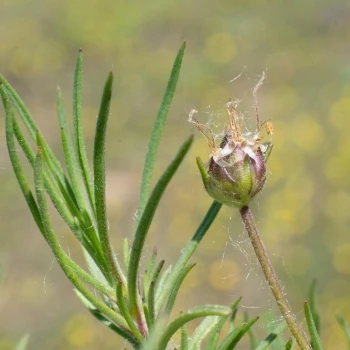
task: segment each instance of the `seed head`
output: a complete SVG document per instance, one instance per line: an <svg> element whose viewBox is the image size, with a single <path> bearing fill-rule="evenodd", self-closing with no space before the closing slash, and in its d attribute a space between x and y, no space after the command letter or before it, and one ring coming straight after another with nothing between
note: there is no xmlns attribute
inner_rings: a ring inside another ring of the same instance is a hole
<svg viewBox="0 0 350 350"><path fill-rule="evenodd" d="M261 144L262 138L260 135L261 128L265 123L267 135L272 135L273 127L270 121L261 124L258 114L258 109L256 105L257 119L257 126L255 132L242 132L242 122L237 111L238 101L229 101L226 106L228 115L228 120L224 130L223 137L217 148L214 135L210 128L205 125L199 123L193 116L197 111L193 110L190 114L189 121L194 124L207 139L211 150L211 155L207 166L204 165L201 159L197 156L197 164L201 174L204 186L209 195L217 201L221 203L234 207L242 207L248 204L262 189L266 180L266 162L272 148L271 140ZM256 104L256 95L254 99Z"/></svg>

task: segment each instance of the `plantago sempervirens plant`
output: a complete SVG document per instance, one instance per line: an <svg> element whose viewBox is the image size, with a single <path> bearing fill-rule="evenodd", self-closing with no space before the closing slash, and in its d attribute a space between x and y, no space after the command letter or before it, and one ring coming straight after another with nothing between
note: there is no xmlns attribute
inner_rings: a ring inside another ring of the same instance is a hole
<svg viewBox="0 0 350 350"><path fill-rule="evenodd" d="M142 272L140 263L147 234L164 191L189 150L193 140L192 135L184 142L151 191L151 183L156 155L162 132L177 84L185 48L185 42L177 54L150 138L143 171L136 227L131 245L126 238L123 242L123 267L114 252L110 239L113 230L108 227L106 200L105 157L106 132L113 86L113 73L108 74L102 95L96 126L93 155L93 172L91 172L84 141L82 119L82 76L83 58L81 49L78 55L74 79L72 114L74 132L70 132L61 92L58 89L57 106L65 164L61 165L40 131L29 111L14 89L4 77L0 76L0 92L6 115L6 142L13 169L24 197L41 234L48 244L61 268L72 284L77 295L93 316L127 341L134 349L153 350L177 349L186 350L202 349L206 340L206 350L229 350L234 348L256 321L257 317L237 325L235 319L240 298L233 302L231 306L211 305L197 306L169 320L182 282L196 264L188 262L224 204L239 208L248 233L267 280L289 328L301 348L308 349L309 344L305 334L297 323L271 265L256 228L248 204L263 188L266 178L266 162L272 147L272 142L262 143L260 123L256 101L257 127L254 132L242 132L236 103L231 101L227 104L228 120L221 143L217 146L212 132L208 127L197 122L191 112L190 119L207 138L211 149L211 155L207 169L198 157L197 162L205 188L214 200L199 226L173 266L168 266L163 273L164 260L158 261L156 248ZM77 240L88 263L89 271L78 265L62 247L50 219L48 197ZM319 349L318 327L313 321L317 315L312 297L309 306L305 303L305 313L313 347ZM18 144L33 169L34 179L34 190L29 184L25 176L18 152ZM280 325L255 348L266 349L285 328ZM198 318L204 319L191 335L187 333L186 323ZM174 345L173 337L177 331L181 331L181 343L178 347ZM272 135L272 122L266 122L267 135ZM225 322L229 323L228 332L220 337ZM290 349L293 343L290 339L283 348ZM255 102L257 88L261 85L263 78L254 91ZM345 321L341 319L342 327L346 328Z"/></svg>

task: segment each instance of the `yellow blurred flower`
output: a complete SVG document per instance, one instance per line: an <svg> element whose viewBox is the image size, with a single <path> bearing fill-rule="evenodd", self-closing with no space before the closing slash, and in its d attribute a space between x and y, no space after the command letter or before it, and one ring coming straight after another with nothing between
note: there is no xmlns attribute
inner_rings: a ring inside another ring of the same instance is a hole
<svg viewBox="0 0 350 350"><path fill-rule="evenodd" d="M224 291L231 290L236 286L240 279L240 270L238 264L234 260L228 259L222 260L217 260L211 265L208 278L210 283L215 289Z"/></svg>
<svg viewBox="0 0 350 350"><path fill-rule="evenodd" d="M350 244L343 244L338 247L335 252L333 258L333 265L336 270L340 273L350 275L350 266L349 262L350 250Z"/></svg>
<svg viewBox="0 0 350 350"><path fill-rule="evenodd" d="M223 32L219 32L211 35L206 41L204 51L205 56L214 63L222 64L227 63L232 60L235 56L236 52L236 42L234 37L228 33Z"/></svg>

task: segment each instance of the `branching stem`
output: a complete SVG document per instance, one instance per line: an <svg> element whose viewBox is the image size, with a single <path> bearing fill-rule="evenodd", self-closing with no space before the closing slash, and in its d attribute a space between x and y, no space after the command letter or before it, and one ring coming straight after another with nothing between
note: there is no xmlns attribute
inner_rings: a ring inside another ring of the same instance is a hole
<svg viewBox="0 0 350 350"><path fill-rule="evenodd" d="M272 266L258 231L255 225L252 213L248 206L243 206L240 211L243 221L256 255L260 264L267 282L273 294L279 308L286 321L289 328L296 340L299 346L303 350L307 350L311 349L307 339L306 333L298 323L296 317L293 313L286 297L283 291L282 287Z"/></svg>

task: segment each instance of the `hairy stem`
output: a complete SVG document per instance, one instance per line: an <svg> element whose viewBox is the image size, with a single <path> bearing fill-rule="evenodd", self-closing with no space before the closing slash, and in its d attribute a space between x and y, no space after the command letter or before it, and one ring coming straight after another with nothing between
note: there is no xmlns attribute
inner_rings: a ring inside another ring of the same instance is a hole
<svg viewBox="0 0 350 350"><path fill-rule="evenodd" d="M288 327L295 338L300 348L304 350L309 350L311 348L308 342L306 334L302 328L298 323L296 317L293 313L286 297L283 291L282 287L272 266L258 231L255 225L252 213L248 206L243 206L240 211L243 221L256 255L260 264L267 282L274 296L278 306L287 323Z"/></svg>

